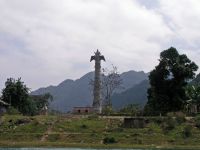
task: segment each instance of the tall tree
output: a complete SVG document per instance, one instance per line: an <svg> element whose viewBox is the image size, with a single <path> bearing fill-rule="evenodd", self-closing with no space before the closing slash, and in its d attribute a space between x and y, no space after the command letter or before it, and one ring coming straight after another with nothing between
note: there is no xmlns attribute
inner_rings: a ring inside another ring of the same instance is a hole
<svg viewBox="0 0 200 150"><path fill-rule="evenodd" d="M40 111L49 105L49 100L53 101L53 97L48 93L47 93L43 95L38 95L32 96L34 95L29 95L29 89L21 80L21 78L20 78L16 80L12 78L8 78L6 82L5 83L5 87L2 91L2 100L8 103L13 107L23 114L26 115L35 115L40 113Z"/></svg>
<svg viewBox="0 0 200 150"><path fill-rule="evenodd" d="M164 114L171 111L179 111L183 109L186 101L187 99L185 92L185 88L189 80L193 79L195 75L195 71L197 71L198 67L195 63L190 60L185 54L181 55L178 52L175 48L172 47L168 49L161 52L158 66L156 66L154 70L150 72L149 78L151 87L148 90L148 101L146 106L146 110L153 114L160 114L160 113Z"/></svg>
<svg viewBox="0 0 200 150"><path fill-rule="evenodd" d="M24 113L27 111L24 108L27 104L29 88L27 88L25 84L21 81L21 78L20 78L16 80L12 78L9 78L5 83L5 87L2 91L2 100L8 103L12 106L20 111L20 112Z"/></svg>

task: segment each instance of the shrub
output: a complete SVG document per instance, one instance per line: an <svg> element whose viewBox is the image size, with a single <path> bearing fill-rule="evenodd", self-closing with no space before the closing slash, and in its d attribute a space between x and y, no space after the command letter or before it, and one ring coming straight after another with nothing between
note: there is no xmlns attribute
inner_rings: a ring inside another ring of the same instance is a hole
<svg viewBox="0 0 200 150"><path fill-rule="evenodd" d="M116 143L116 141L114 137L105 137L103 140L104 145L105 144L109 144Z"/></svg>
<svg viewBox="0 0 200 150"><path fill-rule="evenodd" d="M152 118L152 121L157 124L160 125L164 120L164 118L162 117L154 117L156 118Z"/></svg>
<svg viewBox="0 0 200 150"><path fill-rule="evenodd" d="M81 126L82 129L86 129L88 127L84 124L82 125Z"/></svg>
<svg viewBox="0 0 200 150"><path fill-rule="evenodd" d="M135 144L142 144L143 142L141 138L135 137L132 142Z"/></svg>
<svg viewBox="0 0 200 150"><path fill-rule="evenodd" d="M183 137L187 138L191 136L192 132L190 131L192 131L192 127L190 125L186 125L188 126L185 126L182 133L183 135Z"/></svg>
<svg viewBox="0 0 200 150"><path fill-rule="evenodd" d="M171 117L167 117L167 118L163 123L161 126L164 132L167 132L175 128L176 124L176 121Z"/></svg>
<svg viewBox="0 0 200 150"><path fill-rule="evenodd" d="M184 123L186 119L185 118L186 115L182 112L170 112L166 114L168 115L166 116L173 118L173 117L176 118L176 122L179 124Z"/></svg>
<svg viewBox="0 0 200 150"><path fill-rule="evenodd" d="M104 115L108 115L108 116L114 113L113 109L111 108L113 107L108 106L106 108L105 106L102 110L102 114Z"/></svg>
<svg viewBox="0 0 200 150"><path fill-rule="evenodd" d="M171 118L175 116L175 113L173 112L168 112L167 115L167 117L171 117Z"/></svg>
<svg viewBox="0 0 200 150"><path fill-rule="evenodd" d="M12 115L16 115L21 113L18 111L18 110L11 106L11 108L10 106L7 110L7 114Z"/></svg>
<svg viewBox="0 0 200 150"><path fill-rule="evenodd" d="M200 116L199 115L195 117L195 126L200 129Z"/></svg>
<svg viewBox="0 0 200 150"><path fill-rule="evenodd" d="M185 116L186 115L182 112L176 112L175 114L176 120L178 124L184 123L186 121Z"/></svg>

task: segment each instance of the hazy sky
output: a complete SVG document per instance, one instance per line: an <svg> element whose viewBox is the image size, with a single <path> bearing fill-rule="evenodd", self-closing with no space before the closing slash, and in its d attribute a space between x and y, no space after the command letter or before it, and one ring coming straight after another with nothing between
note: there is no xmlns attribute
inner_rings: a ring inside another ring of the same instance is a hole
<svg viewBox="0 0 200 150"><path fill-rule="evenodd" d="M89 62L90 57L94 52L98 48L105 57L107 61L101 65L105 67L113 64L118 67L120 72L131 70L150 72L158 63L159 53L164 50L172 46L177 48L180 53L186 53L190 59L200 65L200 0L0 0L0 72L0 89L4 88L4 83L8 77L22 77L22 79L32 90L49 85L55 85L68 78L75 79L94 69L94 63Z"/></svg>

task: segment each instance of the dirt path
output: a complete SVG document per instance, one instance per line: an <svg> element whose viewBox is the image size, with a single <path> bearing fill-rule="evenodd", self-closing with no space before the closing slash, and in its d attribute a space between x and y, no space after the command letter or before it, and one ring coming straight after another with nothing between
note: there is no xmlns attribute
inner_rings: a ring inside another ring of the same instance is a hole
<svg viewBox="0 0 200 150"><path fill-rule="evenodd" d="M43 136L42 137L40 141L43 142L47 141L47 139L50 133L51 135L53 126L57 120L56 120L52 122L51 125L50 124L47 130Z"/></svg>

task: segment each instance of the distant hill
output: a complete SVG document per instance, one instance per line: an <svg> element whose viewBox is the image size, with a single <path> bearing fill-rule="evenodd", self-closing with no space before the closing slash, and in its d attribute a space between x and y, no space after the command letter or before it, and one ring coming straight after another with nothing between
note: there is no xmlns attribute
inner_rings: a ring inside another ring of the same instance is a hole
<svg viewBox="0 0 200 150"><path fill-rule="evenodd" d="M127 71L129 72L125 72L120 75L121 78L123 83L122 86L123 88L121 90L117 90L117 93L120 93L128 89L134 87L132 86L136 85L142 81L146 79L148 79L148 75L150 74L146 73L142 72L144 71L135 72L137 71Z"/></svg>
<svg viewBox="0 0 200 150"><path fill-rule="evenodd" d="M51 103L50 107L56 110L58 110L64 112L70 111L74 106L86 106L91 104L92 100L89 83L92 78L94 75L93 71L83 76L79 79L75 80L76 81L68 79L60 83L59 85L55 86L50 86L45 88L41 88L31 93L33 95L43 94L48 92L52 95L54 99Z"/></svg>
<svg viewBox="0 0 200 150"><path fill-rule="evenodd" d="M127 90L121 93L114 94L112 97L112 100L113 106L115 109L119 109L129 104L139 104L140 106L144 106L146 104L147 100L147 90L149 87L149 82L148 80L144 80L138 84L135 85L131 88L130 88Z"/></svg>
<svg viewBox="0 0 200 150"><path fill-rule="evenodd" d="M73 107L78 106L88 106L92 104L92 91L91 93L92 88L90 87L89 83L94 77L94 72L89 72L83 76L79 79L76 80L72 80L68 79L60 83L59 85L55 86L50 86L45 88L41 88L31 93L33 95L43 94L48 92L52 95L54 99L52 103L51 101L50 107L53 109L58 110L64 112L71 111ZM142 81L148 78L148 74L143 72L143 71L138 72L136 71L127 71L129 72L125 72L120 75L123 82L122 86L123 88L116 91L118 94L127 90L138 84Z"/></svg>

